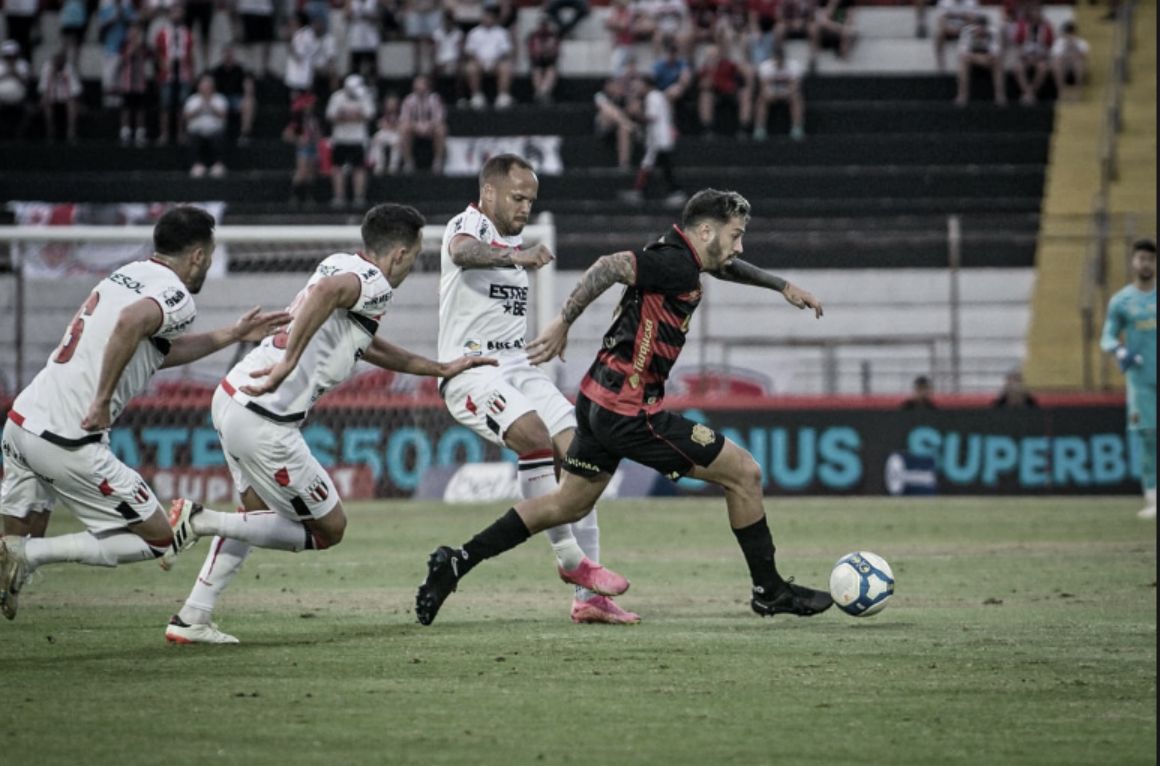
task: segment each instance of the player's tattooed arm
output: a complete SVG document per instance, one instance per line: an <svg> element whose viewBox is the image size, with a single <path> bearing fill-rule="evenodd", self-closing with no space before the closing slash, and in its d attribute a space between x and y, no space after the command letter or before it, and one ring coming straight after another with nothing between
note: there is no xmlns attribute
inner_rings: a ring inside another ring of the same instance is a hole
<svg viewBox="0 0 1160 766"><path fill-rule="evenodd" d="M461 234L452 241L450 249L451 260L461 269L503 268L518 266L528 269L537 269L554 259L550 249L543 245L539 244L527 250L520 250L516 248L494 248L483 241Z"/></svg>
<svg viewBox="0 0 1160 766"><path fill-rule="evenodd" d="M630 250L601 257L587 270L565 303L560 313L527 348L529 360L532 364L542 364L557 356L564 359L568 331L571 325L589 305L615 283L631 285L636 283L636 258Z"/></svg>
<svg viewBox="0 0 1160 766"><path fill-rule="evenodd" d="M104 350L96 392L88 410L80 425L87 431L101 431L111 427L112 421L110 410L112 397L124 371L140 343L158 331L162 326L163 314L156 300L146 298L128 305L120 312L117 322Z"/></svg>
<svg viewBox="0 0 1160 766"><path fill-rule="evenodd" d="M823 308L820 300L807 291L781 278L740 259L734 259L712 274L718 278L727 281L767 288L781 293L788 302L800 309L812 308L817 319L823 315Z"/></svg>

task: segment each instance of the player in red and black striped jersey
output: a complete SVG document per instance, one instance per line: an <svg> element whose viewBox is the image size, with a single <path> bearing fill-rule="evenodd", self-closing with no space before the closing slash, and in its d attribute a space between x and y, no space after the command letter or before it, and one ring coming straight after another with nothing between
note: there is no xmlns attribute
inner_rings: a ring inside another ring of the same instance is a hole
<svg viewBox="0 0 1160 766"><path fill-rule="evenodd" d="M460 579L481 561L515 547L536 532L581 518L605 489L621 459L633 459L674 479L686 475L723 487L730 522L747 563L753 581L752 609L763 617L783 613L809 616L826 610L833 603L828 593L793 584L780 576L774 563L774 547L763 509L761 468L747 451L706 426L662 409L665 382L683 347L691 318L701 299L701 274L778 291L790 304L822 317L822 303L808 292L739 259L750 210L749 202L737 192L706 189L693 196L684 207L681 223L639 252L622 252L603 256L586 272L557 317L528 347L529 360L536 365L564 354L569 327L590 303L616 283L626 285L615 318L581 387L576 408L578 426L563 466L565 470L559 489L549 495L523 501L460 548L441 547L430 557L427 578L418 591L416 610L420 623L429 624Z"/></svg>

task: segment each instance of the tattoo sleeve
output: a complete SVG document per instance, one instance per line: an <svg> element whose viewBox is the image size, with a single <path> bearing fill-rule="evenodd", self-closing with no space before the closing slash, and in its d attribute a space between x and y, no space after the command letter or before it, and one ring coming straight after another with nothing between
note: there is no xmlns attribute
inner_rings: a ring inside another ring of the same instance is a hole
<svg viewBox="0 0 1160 766"><path fill-rule="evenodd" d="M719 279L727 281L767 288L779 292L783 292L787 284L786 280L771 274L745 261L739 259L735 259L723 268L713 273Z"/></svg>
<svg viewBox="0 0 1160 766"><path fill-rule="evenodd" d="M451 256L455 265L462 269L505 267L513 266L512 256L513 252L510 248L496 249L479 240L470 239L452 247Z"/></svg>
<svg viewBox="0 0 1160 766"><path fill-rule="evenodd" d="M564 321L570 325L574 322L589 304L615 283L630 285L636 282L636 267L635 258L632 252L625 251L601 257L587 270L563 306L561 313Z"/></svg>

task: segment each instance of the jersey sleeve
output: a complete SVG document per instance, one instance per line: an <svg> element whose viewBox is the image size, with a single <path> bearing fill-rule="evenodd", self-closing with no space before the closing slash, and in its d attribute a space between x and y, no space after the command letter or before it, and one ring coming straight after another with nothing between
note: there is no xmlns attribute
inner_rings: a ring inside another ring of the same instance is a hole
<svg viewBox="0 0 1160 766"><path fill-rule="evenodd" d="M1108 352L1115 350L1120 343L1120 337L1125 325L1121 304L1120 295L1115 295L1109 303L1100 341L1100 346L1103 351Z"/></svg>
<svg viewBox="0 0 1160 766"><path fill-rule="evenodd" d="M669 294L687 292L697 289L700 283L700 271L690 255L681 248L661 246L663 247L650 247L636 253L636 287L645 291Z"/></svg>
<svg viewBox="0 0 1160 766"><path fill-rule="evenodd" d="M360 282L360 293L356 303L348 310L354 313L376 318L383 314L392 296L392 289L384 274L376 266L362 261L357 268L343 268L342 272L353 273L358 277Z"/></svg>
<svg viewBox="0 0 1160 766"><path fill-rule="evenodd" d="M452 236L466 235L490 245L494 233L492 227L485 216L475 207L470 207L461 214L456 220Z"/></svg>
<svg viewBox="0 0 1160 766"><path fill-rule="evenodd" d="M189 291L183 286L171 286L165 287L159 292L150 296L162 310L163 317L160 329L155 333L154 337L172 340L183 334L192 324L196 316L196 307Z"/></svg>

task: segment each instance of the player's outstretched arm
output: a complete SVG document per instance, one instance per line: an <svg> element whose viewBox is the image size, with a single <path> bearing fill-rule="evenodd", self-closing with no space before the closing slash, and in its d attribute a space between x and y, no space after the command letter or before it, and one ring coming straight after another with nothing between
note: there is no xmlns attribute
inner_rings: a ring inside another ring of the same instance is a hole
<svg viewBox="0 0 1160 766"><path fill-rule="evenodd" d="M354 307L361 294L361 281L357 275L349 272L325 277L313 285L302 304L293 315L284 354L281 360L270 367L253 371L250 377L263 380L258 383L242 386L241 391L250 396L258 396L274 391L296 366L307 345L324 322L337 309Z"/></svg>
<svg viewBox="0 0 1160 766"><path fill-rule="evenodd" d="M364 361L384 369L422 376L450 378L468 369L480 366L497 366L499 361L491 357L461 357L450 362L439 362L417 354L388 342L376 336L362 357Z"/></svg>
<svg viewBox="0 0 1160 766"><path fill-rule="evenodd" d="M112 420L109 410L114 392L123 372L137 348L140 342L156 333L162 325L163 315L160 306L152 299L146 298L126 306L120 313L113 331L105 347L96 392L87 413L80 424L87 431L98 431L110 428Z"/></svg>
<svg viewBox="0 0 1160 766"><path fill-rule="evenodd" d="M255 307L237 320L234 325L208 332L179 337L173 341L162 368L169 368L191 363L234 343L259 340L278 331L290 321L290 313L283 311L261 313L260 307Z"/></svg>
<svg viewBox="0 0 1160 766"><path fill-rule="evenodd" d="M553 260L554 256L549 248L541 243L527 250L505 247L493 247L482 241L467 235L458 235L452 242L450 248L451 259L456 266L462 269L498 268L519 266L529 270L535 270Z"/></svg>
<svg viewBox="0 0 1160 766"><path fill-rule="evenodd" d="M571 325L589 305L615 283L630 285L636 284L636 259L632 251L624 251L600 257L585 273L563 306L559 315L527 347L529 361L533 364L542 364L557 356L564 359L568 331Z"/></svg>
<svg viewBox="0 0 1160 766"><path fill-rule="evenodd" d="M821 301L807 291L781 278L740 259L734 259L717 271L711 273L717 278L727 281L767 288L782 293L788 302L800 309L812 308L817 319L824 315Z"/></svg>

